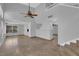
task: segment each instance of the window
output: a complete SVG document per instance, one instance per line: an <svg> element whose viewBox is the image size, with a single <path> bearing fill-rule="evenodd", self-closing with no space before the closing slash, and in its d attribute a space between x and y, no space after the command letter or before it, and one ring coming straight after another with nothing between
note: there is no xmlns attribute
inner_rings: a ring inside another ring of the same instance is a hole
<svg viewBox="0 0 79 59"><path fill-rule="evenodd" d="M6 33L16 33L17 31L17 26L6 26Z"/></svg>
<svg viewBox="0 0 79 59"><path fill-rule="evenodd" d="M17 32L17 26L13 26L13 32Z"/></svg>

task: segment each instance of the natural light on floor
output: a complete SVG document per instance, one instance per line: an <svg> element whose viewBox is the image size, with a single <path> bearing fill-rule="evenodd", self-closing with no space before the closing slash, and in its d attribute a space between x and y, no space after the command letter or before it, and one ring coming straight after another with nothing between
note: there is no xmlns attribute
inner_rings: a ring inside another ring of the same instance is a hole
<svg viewBox="0 0 79 59"><path fill-rule="evenodd" d="M15 38L10 38L7 40L6 40L5 44L6 48L10 48L15 47L18 45L18 38L13 37Z"/></svg>

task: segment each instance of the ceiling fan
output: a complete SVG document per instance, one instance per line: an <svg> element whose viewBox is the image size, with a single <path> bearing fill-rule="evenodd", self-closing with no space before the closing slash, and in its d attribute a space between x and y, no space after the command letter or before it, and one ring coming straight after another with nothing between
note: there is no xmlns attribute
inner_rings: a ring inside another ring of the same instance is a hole
<svg viewBox="0 0 79 59"><path fill-rule="evenodd" d="M29 8L27 13L25 13L25 17L28 17L35 18L33 17L38 15L35 13L31 13L33 12L29 9L31 9L30 4L29 2Z"/></svg>

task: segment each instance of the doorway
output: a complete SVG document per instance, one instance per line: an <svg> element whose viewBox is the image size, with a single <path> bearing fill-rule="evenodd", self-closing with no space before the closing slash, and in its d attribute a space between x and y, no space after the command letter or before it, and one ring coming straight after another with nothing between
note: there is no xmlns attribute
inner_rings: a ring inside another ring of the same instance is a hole
<svg viewBox="0 0 79 59"><path fill-rule="evenodd" d="M53 37L54 39L58 39L58 24L52 24L53 28Z"/></svg>

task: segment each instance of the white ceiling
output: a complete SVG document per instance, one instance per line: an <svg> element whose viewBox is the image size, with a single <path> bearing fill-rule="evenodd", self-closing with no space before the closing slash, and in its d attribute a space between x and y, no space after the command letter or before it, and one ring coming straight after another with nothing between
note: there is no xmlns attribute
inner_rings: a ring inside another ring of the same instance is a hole
<svg viewBox="0 0 79 59"><path fill-rule="evenodd" d="M5 18L7 22L9 22L13 23L11 22L16 23L21 23L21 22L23 23L26 22L24 23L29 22L32 20L28 18L30 17L23 17L26 15L22 13L26 12L27 14L28 8L28 3L8 3L4 5L5 13ZM34 11L35 11L35 8L39 6L37 5L40 5L40 3L31 3L31 8L32 6L31 10Z"/></svg>
<svg viewBox="0 0 79 59"><path fill-rule="evenodd" d="M4 17L7 23L21 23L19 24L24 23L32 21L31 20L31 19L28 18L30 17L23 17L26 15L24 13L26 12L27 14L28 8L28 4L15 3L7 3L4 5L5 15L4 13L5 17ZM38 4L34 4L33 7L31 5L31 10L34 11L36 9L34 7L38 6Z"/></svg>
<svg viewBox="0 0 79 59"><path fill-rule="evenodd" d="M39 3L30 3L30 5L30 6L35 8L39 5L41 4ZM28 6L29 4L29 3L21 3Z"/></svg>

